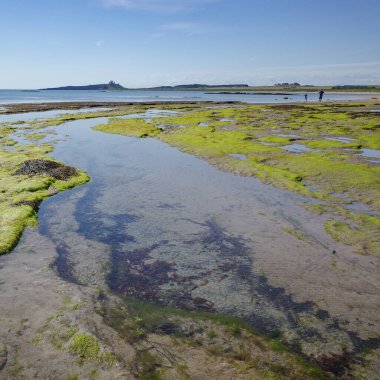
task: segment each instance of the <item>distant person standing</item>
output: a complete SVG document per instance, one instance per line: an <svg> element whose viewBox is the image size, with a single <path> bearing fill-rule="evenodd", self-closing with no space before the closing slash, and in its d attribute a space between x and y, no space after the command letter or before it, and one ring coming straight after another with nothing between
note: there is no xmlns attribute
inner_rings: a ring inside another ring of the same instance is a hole
<svg viewBox="0 0 380 380"><path fill-rule="evenodd" d="M319 102L321 102L324 94L324 92L322 89L319 93Z"/></svg>
<svg viewBox="0 0 380 380"><path fill-rule="evenodd" d="M306 103L308 99L308 95L306 92L304 95L305 100L305 104Z"/></svg>

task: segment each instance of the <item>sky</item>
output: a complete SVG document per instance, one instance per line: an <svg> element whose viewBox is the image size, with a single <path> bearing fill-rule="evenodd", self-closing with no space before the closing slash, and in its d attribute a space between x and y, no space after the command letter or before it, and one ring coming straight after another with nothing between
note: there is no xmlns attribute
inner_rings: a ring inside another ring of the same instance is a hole
<svg viewBox="0 0 380 380"><path fill-rule="evenodd" d="M244 83L252 85L271 85L278 82L295 82L318 85L355 84L380 84L380 0L0 0L0 88L33 88L104 83L113 80L129 88L192 83L221 84Z"/></svg>

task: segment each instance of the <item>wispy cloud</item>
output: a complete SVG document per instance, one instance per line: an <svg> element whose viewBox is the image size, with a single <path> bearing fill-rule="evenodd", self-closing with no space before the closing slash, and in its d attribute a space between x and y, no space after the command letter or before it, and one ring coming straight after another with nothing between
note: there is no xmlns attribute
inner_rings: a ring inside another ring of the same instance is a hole
<svg viewBox="0 0 380 380"><path fill-rule="evenodd" d="M201 34L204 33L204 28L200 25L196 23L188 22L175 22L171 23L160 25L160 29L167 32L173 31L177 32L181 32L185 33L189 35Z"/></svg>
<svg viewBox="0 0 380 380"><path fill-rule="evenodd" d="M98 40L96 41L95 42L95 46L100 47L102 47L104 44L104 40Z"/></svg>
<svg viewBox="0 0 380 380"><path fill-rule="evenodd" d="M190 30L195 28L197 26L193 23L187 22L177 22L173 23L165 24L161 25L160 29L165 30Z"/></svg>
<svg viewBox="0 0 380 380"><path fill-rule="evenodd" d="M150 34L145 42L147 44L153 43L158 39L167 37L173 33L181 33L190 36L203 34L207 31L203 26L196 23L188 22L172 22L174 23L163 24L159 26L158 30L154 33Z"/></svg>
<svg viewBox="0 0 380 380"><path fill-rule="evenodd" d="M108 7L122 7L126 9L133 10L140 10L154 12L168 12L173 13L187 11L192 11L200 9L207 5L221 1L222 0L100 0Z"/></svg>

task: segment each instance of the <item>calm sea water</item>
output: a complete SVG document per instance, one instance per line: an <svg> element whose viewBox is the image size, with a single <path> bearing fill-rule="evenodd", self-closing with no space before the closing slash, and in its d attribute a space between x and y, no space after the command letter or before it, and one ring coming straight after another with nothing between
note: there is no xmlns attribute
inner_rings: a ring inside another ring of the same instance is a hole
<svg viewBox="0 0 380 380"><path fill-rule="evenodd" d="M273 95L265 94L253 95L211 94L201 91L141 91L137 90L129 91L55 91L5 90L0 90L0 104L23 103L55 102L74 101L129 101L134 102L157 101L240 101L250 103L267 103L304 102L303 93L293 93L290 95ZM326 93L324 99L327 100L351 100L368 98L369 95L357 94L331 93ZM309 93L309 101L317 101L317 93Z"/></svg>

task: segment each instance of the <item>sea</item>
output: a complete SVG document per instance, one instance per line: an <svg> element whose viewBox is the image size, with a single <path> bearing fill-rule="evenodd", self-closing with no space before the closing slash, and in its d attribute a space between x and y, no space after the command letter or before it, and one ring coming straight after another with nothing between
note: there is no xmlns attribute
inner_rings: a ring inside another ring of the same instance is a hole
<svg viewBox="0 0 380 380"><path fill-rule="evenodd" d="M259 104L266 103L304 102L304 93L297 92L276 94L265 92L250 94L221 94L216 91L169 91L135 90L115 91L93 90L8 90L0 90L0 106L15 103L32 103L55 102L88 102L92 101L97 102L143 102L166 101L164 102L177 101L183 102L190 101L213 101L217 102L238 101L248 103L255 103ZM380 94L333 93L335 92L326 92L323 101L342 100L340 101L366 99ZM308 102L314 102L318 100L318 92L310 92L308 95Z"/></svg>

